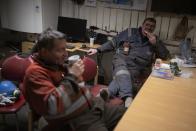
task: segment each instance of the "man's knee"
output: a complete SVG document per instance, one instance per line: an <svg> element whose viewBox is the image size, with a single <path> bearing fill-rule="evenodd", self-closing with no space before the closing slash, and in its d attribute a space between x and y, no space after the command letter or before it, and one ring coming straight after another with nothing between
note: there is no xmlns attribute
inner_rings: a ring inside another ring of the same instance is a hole
<svg viewBox="0 0 196 131"><path fill-rule="evenodd" d="M113 79L115 79L121 76L128 76L130 79L130 74L128 70L124 69L121 69L117 71L114 73Z"/></svg>

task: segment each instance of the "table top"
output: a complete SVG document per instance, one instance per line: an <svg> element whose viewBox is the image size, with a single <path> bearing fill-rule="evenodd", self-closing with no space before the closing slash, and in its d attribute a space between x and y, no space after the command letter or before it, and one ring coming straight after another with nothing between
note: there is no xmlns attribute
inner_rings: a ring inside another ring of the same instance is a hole
<svg viewBox="0 0 196 131"><path fill-rule="evenodd" d="M128 109L116 127L115 131L196 131L196 68L184 68L183 70L187 71L191 71L193 74L192 78L187 78L175 77L174 80L169 80L158 78L150 76L144 84L137 96L135 98L132 104Z"/></svg>
<svg viewBox="0 0 196 131"><path fill-rule="evenodd" d="M76 47L72 49L66 49L67 51L71 52L78 51L76 50L86 52L91 48L96 48L100 47L102 45L96 44L95 44L91 47L90 48L90 44L88 43L82 43L78 42L80 43L68 43L66 44L70 44ZM83 44L85 44L87 48L81 48Z"/></svg>

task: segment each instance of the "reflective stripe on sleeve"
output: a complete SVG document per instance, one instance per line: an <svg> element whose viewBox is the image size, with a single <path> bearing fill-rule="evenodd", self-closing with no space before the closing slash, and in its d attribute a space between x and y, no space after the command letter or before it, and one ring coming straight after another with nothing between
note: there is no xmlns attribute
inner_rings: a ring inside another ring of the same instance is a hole
<svg viewBox="0 0 196 131"><path fill-rule="evenodd" d="M85 91L86 99L83 95L81 96L73 103L66 109L65 110L64 112L59 114L49 115L44 116L45 118L49 120L54 119L63 118L71 114L76 111L85 104L87 103L86 98L89 100L93 97L92 96L89 90L87 90Z"/></svg>
<svg viewBox="0 0 196 131"><path fill-rule="evenodd" d="M56 97L54 95L50 95L48 99L48 110L49 114L53 115L57 114L57 104Z"/></svg>
<svg viewBox="0 0 196 131"><path fill-rule="evenodd" d="M126 74L126 75L130 75L129 71L127 70L118 70L120 71L116 72L115 76Z"/></svg>
<svg viewBox="0 0 196 131"><path fill-rule="evenodd" d="M64 90L63 88L65 87L61 86L56 89L58 93L59 91L61 98L63 102L64 109L69 107L71 105L71 101L68 95Z"/></svg>

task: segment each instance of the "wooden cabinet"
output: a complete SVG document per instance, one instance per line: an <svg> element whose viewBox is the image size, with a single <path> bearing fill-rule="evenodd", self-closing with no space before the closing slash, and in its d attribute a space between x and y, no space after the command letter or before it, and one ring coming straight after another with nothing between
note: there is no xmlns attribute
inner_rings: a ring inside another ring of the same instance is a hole
<svg viewBox="0 0 196 131"><path fill-rule="evenodd" d="M35 44L36 43L25 41L23 42L22 43L22 52L25 53L29 53Z"/></svg>

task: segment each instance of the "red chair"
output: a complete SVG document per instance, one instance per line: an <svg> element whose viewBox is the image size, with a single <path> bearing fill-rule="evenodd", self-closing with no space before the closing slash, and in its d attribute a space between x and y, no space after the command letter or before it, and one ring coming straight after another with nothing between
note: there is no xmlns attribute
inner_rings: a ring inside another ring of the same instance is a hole
<svg viewBox="0 0 196 131"><path fill-rule="evenodd" d="M21 93L20 97L14 104L3 106L0 107L0 113L3 117L3 121L6 122L5 119L5 114L14 114L16 118L16 127L17 131L19 131L19 122L17 112L22 108L25 103L25 100L22 94Z"/></svg>
<svg viewBox="0 0 196 131"><path fill-rule="evenodd" d="M29 65L33 62L31 58L32 57L25 57L18 55L14 55L10 57L9 57L3 62L1 70L0 69L0 74L2 78L13 81L21 82L23 79L25 72L25 71ZM15 114L16 118L16 125L17 131L19 131L19 126L17 112L18 111L21 109L26 102L24 97L21 92L20 98L13 104L0 107L0 114L4 115L3 116L4 122L5 120L5 114Z"/></svg>

